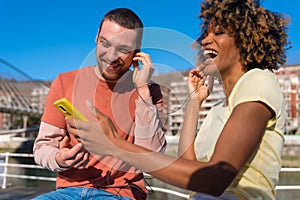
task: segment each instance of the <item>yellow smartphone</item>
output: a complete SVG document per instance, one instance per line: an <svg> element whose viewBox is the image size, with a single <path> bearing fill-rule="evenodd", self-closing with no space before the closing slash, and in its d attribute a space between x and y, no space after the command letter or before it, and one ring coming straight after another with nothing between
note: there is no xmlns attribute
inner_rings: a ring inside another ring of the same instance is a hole
<svg viewBox="0 0 300 200"><path fill-rule="evenodd" d="M65 98L61 98L53 103L65 116L79 120L84 121L88 121L86 117L82 114L81 114L79 110L78 110Z"/></svg>

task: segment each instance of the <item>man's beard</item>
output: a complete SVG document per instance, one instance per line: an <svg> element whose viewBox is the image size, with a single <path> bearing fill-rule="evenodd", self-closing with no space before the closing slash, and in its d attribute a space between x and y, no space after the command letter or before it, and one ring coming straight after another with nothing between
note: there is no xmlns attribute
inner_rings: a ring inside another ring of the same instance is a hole
<svg viewBox="0 0 300 200"><path fill-rule="evenodd" d="M103 71L101 74L104 79L108 81L116 81L121 78L124 73L121 73L123 74L117 72L113 73L108 73L107 71Z"/></svg>
<svg viewBox="0 0 300 200"><path fill-rule="evenodd" d="M125 74L128 69L126 70L124 69L124 65L120 63L120 64L117 65L121 65L116 67L121 68L116 71L111 71L104 69L104 67L100 66L103 64L98 62L98 68L101 75L105 80L110 81L117 81L119 79Z"/></svg>

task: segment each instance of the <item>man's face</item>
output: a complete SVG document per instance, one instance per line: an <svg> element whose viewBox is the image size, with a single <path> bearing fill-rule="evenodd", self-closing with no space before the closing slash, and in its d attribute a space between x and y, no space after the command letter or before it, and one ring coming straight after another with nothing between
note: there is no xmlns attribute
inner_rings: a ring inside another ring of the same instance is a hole
<svg viewBox="0 0 300 200"><path fill-rule="evenodd" d="M134 50L138 49L137 44L137 30L129 29L123 27L112 21L105 20L102 25L101 29L97 37L97 41L96 54L99 70L102 77L106 80L114 81L119 79L128 69L132 63L132 59L134 55Z"/></svg>

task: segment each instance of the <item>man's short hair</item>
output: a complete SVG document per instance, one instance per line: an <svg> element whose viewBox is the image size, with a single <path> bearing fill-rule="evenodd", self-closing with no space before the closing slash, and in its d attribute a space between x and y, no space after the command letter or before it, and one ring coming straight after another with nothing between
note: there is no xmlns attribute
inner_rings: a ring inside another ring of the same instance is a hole
<svg viewBox="0 0 300 200"><path fill-rule="evenodd" d="M105 20L108 20L114 22L123 27L129 29L136 29L138 33L138 41L140 47L142 39L143 33L143 24L141 20L137 14L131 10L127 8L117 8L115 9L114 9L105 14L100 24L99 28L99 32L101 31L102 25Z"/></svg>

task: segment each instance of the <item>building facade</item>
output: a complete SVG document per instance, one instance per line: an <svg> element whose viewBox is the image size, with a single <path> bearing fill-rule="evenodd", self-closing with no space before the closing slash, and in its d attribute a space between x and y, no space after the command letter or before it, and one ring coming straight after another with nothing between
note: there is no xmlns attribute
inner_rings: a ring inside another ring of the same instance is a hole
<svg viewBox="0 0 300 200"><path fill-rule="evenodd" d="M293 134L300 133L299 127L300 123L300 79L299 81L300 75L300 65L291 65L289 66L283 67L276 71L275 74L277 75L286 103L287 120L286 125L286 130L287 130L286 134Z"/></svg>
<svg viewBox="0 0 300 200"><path fill-rule="evenodd" d="M287 120L286 125L286 134L295 134L300 133L300 129L298 128L300 123L300 65L290 65L282 67L278 70L275 73L277 77L285 99L286 103ZM169 94L168 111L168 127L165 129L169 130L172 135L176 135L179 131L181 127L184 118L185 104L188 98L187 83L187 76L181 80L175 82L171 82L170 87L170 91L173 91ZM200 110L199 115L198 127L200 127L204 119L211 107L220 101L224 96L222 84L221 85L219 80L215 80L213 92L203 103Z"/></svg>

